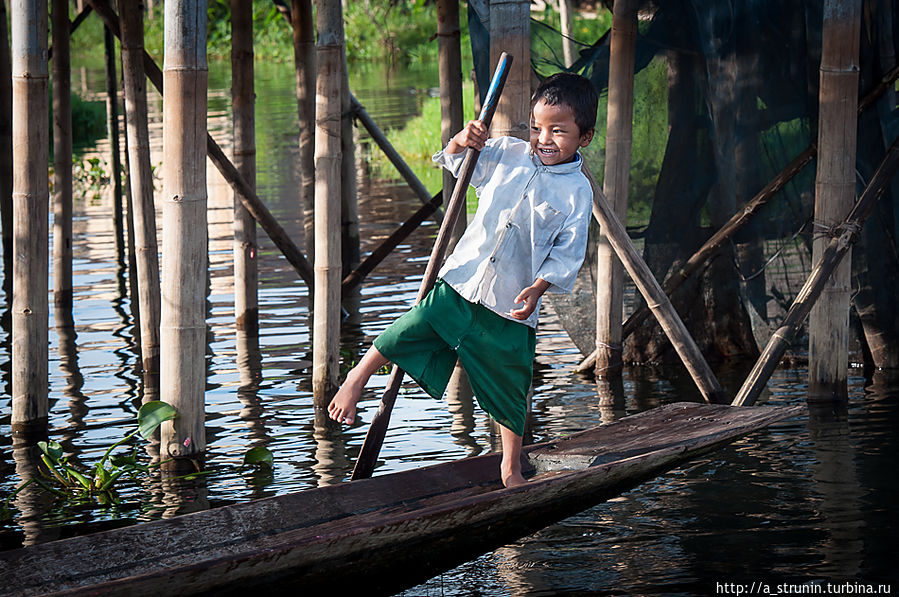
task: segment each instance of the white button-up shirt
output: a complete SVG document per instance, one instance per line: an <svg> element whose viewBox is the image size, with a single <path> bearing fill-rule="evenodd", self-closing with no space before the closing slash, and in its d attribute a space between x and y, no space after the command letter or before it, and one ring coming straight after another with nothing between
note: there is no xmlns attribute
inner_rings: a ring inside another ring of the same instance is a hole
<svg viewBox="0 0 899 597"><path fill-rule="evenodd" d="M504 317L536 328L539 303L527 320L515 320L509 311L523 306L513 302L520 292L540 278L550 283L549 292L565 293L571 291L586 250L588 224L592 213L592 188L581 170L582 159L579 154L573 162L545 167L531 150L530 143L513 137L502 137L488 140L479 158L471 180L479 199L477 212L438 275L468 301L481 304ZM458 176L465 152L450 155L441 150L431 158Z"/></svg>

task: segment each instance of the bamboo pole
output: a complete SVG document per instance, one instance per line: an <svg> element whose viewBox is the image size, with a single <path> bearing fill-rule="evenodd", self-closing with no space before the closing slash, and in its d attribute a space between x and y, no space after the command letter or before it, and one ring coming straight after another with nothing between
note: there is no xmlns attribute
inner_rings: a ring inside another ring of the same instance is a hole
<svg viewBox="0 0 899 597"><path fill-rule="evenodd" d="M161 305L156 218L149 139L146 82L143 60L144 37L142 12L139 0L119 0L121 18L121 53L123 73L126 122L126 135L129 193L128 222L129 262L133 254L137 278L137 294L132 296L138 303L138 324L145 389L159 390L160 321Z"/></svg>
<svg viewBox="0 0 899 597"><path fill-rule="evenodd" d="M111 175L113 182L113 218L117 257L119 261L124 260L125 247L123 222L122 189L118 108L117 73L115 61L115 42L113 34L110 28L104 26L104 41L106 84L107 104L107 124L110 143L110 162L112 170Z"/></svg>
<svg viewBox="0 0 899 597"><path fill-rule="evenodd" d="M696 384L704 399L710 403L720 402L724 393L710 368L662 289L630 240L625 229L608 203L589 169L585 167L584 171L593 186L594 198L593 214L602 228L606 230L610 243L630 276L641 293Z"/></svg>
<svg viewBox="0 0 899 597"><path fill-rule="evenodd" d="M558 0L559 4L560 22L560 27L562 35L562 44L564 64L566 68L573 64L575 51L574 44L572 37L572 11L571 0Z"/></svg>
<svg viewBox="0 0 899 597"><path fill-rule="evenodd" d="M493 136L514 136L525 140L529 140L530 122L531 75L530 60L525 58L531 56L530 39L530 0L491 0L489 7L490 13L490 64L496 64L501 53L505 51L514 56L523 57L513 63L502 97L493 120L492 131Z"/></svg>
<svg viewBox="0 0 899 597"><path fill-rule="evenodd" d="M70 22L68 28L70 38L85 19L89 16L92 11L92 7L88 6L80 10L75 19ZM53 59L53 46L49 47L47 53L48 61Z"/></svg>
<svg viewBox="0 0 899 597"><path fill-rule="evenodd" d="M234 135L234 164L249 184L255 189L256 169L254 65L252 0L231 0L232 40L231 56L232 76L232 104ZM256 222L237 196L234 200L234 245L235 313L237 330L252 336L258 335L258 306L257 287L258 283Z"/></svg>
<svg viewBox="0 0 899 597"><path fill-rule="evenodd" d="M7 296L7 305L11 300L11 288L12 274L11 269L13 246L13 210L12 191L13 182L12 127L12 79L9 36L8 31L8 16L6 8L6 0L0 0L0 229L2 229L2 245L4 257L4 286Z"/></svg>
<svg viewBox="0 0 899 597"><path fill-rule="evenodd" d="M54 216L53 233L53 276L54 310L61 316L56 323L58 327L71 320L73 294L72 283L72 210L73 192L72 169L72 137L70 49L69 36L70 29L68 0L52 0L51 17L53 45L56 50L52 67L53 98L53 150L54 182L53 205Z"/></svg>
<svg viewBox="0 0 899 597"><path fill-rule="evenodd" d="M815 232L812 249L813 261L819 263L828 244L828 238L822 232L837 226L853 204L855 196L855 159L856 155L858 66L861 18L861 0L825 0L820 74L818 144L819 152L817 163L815 209ZM850 283L850 261L848 258L835 272L822 297L811 310L809 324L809 394L843 397L847 395Z"/></svg>
<svg viewBox="0 0 899 597"><path fill-rule="evenodd" d="M420 302L430 291L435 281L449 243L454 223L464 208L467 189L480 154L477 150L467 148L459 171L460 175L453 192L453 196L431 253L417 296L416 303ZM394 365L386 388L366 436L351 477L354 480L371 477L389 422L390 415L405 373L398 366ZM503 53L499 57L496 70L479 117L485 127L489 129L513 61L512 56Z"/></svg>
<svg viewBox="0 0 899 597"><path fill-rule="evenodd" d="M11 0L11 53L13 129L12 139L13 173L13 241L14 245L12 319L12 431L29 424L46 422L48 411L48 331L49 315L48 292L48 210L49 127L48 116L47 11L47 0Z"/></svg>
<svg viewBox="0 0 899 597"><path fill-rule="evenodd" d="M626 223L632 143L635 51L637 27L637 0L619 0L614 4L611 38L608 97L606 152L603 191L620 222ZM611 246L605 228L601 228L597 251L596 328L596 357L595 372L598 377L616 377L621 374L622 360L622 335L621 325L623 313L624 271Z"/></svg>
<svg viewBox="0 0 899 597"><path fill-rule="evenodd" d="M340 3L318 0L316 7L316 28L319 36L316 47L317 79L316 87L315 182L315 279L313 325L313 371L312 379L316 424L327 421L326 406L338 387L341 262L341 95L343 87L342 58L343 33L342 24L342 11Z"/></svg>
<svg viewBox="0 0 899 597"><path fill-rule="evenodd" d="M161 399L175 406L180 416L161 427L161 448L163 457L198 455L205 451L204 408L205 373L205 297L207 273L206 171L205 167L207 70L206 55L206 3L201 0L168 0L164 8L165 44L164 77L166 93L163 106L163 217L161 334Z"/></svg>
<svg viewBox="0 0 899 597"><path fill-rule="evenodd" d="M305 249L309 259L314 261L314 161L315 99L314 95L315 83L315 42L312 0L291 0L291 25L292 25L298 113L299 135L300 194L299 203L303 216Z"/></svg>
<svg viewBox="0 0 899 597"><path fill-rule="evenodd" d="M463 128L462 69L461 62L459 0L437 0L438 65L441 106L441 143L444 148L454 134ZM447 209L455 186L455 179L449 170L442 169L443 183L444 209ZM450 251L464 232L466 227L466 217L459 217L451 234Z"/></svg>
<svg viewBox="0 0 899 597"><path fill-rule="evenodd" d="M282 253L304 282L311 287L313 278L312 266L306 259L255 192L237 170L212 137L207 132L206 139L206 152L210 159L241 200L275 245ZM111 28L115 35L120 35L118 17L105 0L86 0L102 19L105 25ZM144 50L144 67L147 77L160 93L163 94L163 75L153 58Z"/></svg>
<svg viewBox="0 0 899 597"><path fill-rule="evenodd" d="M817 155L817 146L813 143L807 147L776 175L773 179L739 210L689 258L679 270L670 274L661 286L669 297L693 274L697 271L713 256L726 245L728 240L760 211L761 207L765 205ZM859 102L858 109L859 115L885 93L899 77L899 66L893 68L882 77L881 81L865 94ZM622 340L627 338L651 313L647 305L642 305L623 323ZM594 369L596 354L595 350L578 365L577 371L582 373Z"/></svg>
<svg viewBox="0 0 899 597"><path fill-rule="evenodd" d="M899 138L891 146L865 190L846 218L836 229L836 234L831 237L811 273L790 308L782 324L772 335L765 349L732 402L732 406L750 406L754 404L789 346L796 332L812 310L815 302L826 288L830 277L839 266L860 234L865 220L870 214L877 201L883 194L899 166Z"/></svg>
<svg viewBox="0 0 899 597"><path fill-rule="evenodd" d="M378 146L424 205L430 203L431 195L425 186L406 163L368 113L355 97L352 97L352 109L356 118L364 127ZM436 215L437 222L443 222L443 211L437 210Z"/></svg>

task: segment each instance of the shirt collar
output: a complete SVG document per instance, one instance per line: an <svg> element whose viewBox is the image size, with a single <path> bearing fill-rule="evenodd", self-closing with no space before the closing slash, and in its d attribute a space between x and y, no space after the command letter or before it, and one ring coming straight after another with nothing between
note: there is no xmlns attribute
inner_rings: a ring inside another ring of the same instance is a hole
<svg viewBox="0 0 899 597"><path fill-rule="evenodd" d="M565 174L581 170L582 158L579 152L576 152L575 157L576 159L570 162L548 166L545 166L540 160L536 153L531 150L529 150L530 157L535 166L542 168L551 173L558 174Z"/></svg>

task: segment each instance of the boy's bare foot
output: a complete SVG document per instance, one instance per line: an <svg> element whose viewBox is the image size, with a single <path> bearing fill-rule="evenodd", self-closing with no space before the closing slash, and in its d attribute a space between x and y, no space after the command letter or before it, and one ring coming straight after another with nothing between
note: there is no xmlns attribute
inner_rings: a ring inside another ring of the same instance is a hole
<svg viewBox="0 0 899 597"><path fill-rule="evenodd" d="M525 484L527 483L527 480L519 473L502 474L502 479L503 485L507 488L513 487Z"/></svg>
<svg viewBox="0 0 899 597"><path fill-rule="evenodd" d="M355 421L356 406L361 396L361 387L354 383L348 378L344 384L340 387L329 404L328 411L330 418L341 423L351 424Z"/></svg>

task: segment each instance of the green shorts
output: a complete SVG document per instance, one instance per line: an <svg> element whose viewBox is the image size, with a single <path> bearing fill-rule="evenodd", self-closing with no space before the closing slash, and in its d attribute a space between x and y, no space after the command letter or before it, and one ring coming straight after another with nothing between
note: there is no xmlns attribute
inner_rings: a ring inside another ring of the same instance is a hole
<svg viewBox="0 0 899 597"><path fill-rule="evenodd" d="M433 398L442 398L458 358L465 370L478 403L496 421L519 435L523 435L527 408L527 395L532 379L536 340L535 330L527 325L504 318L481 305L468 302L442 280L438 280L431 292L416 306L399 318L374 340L374 345L382 355L405 371Z"/></svg>

